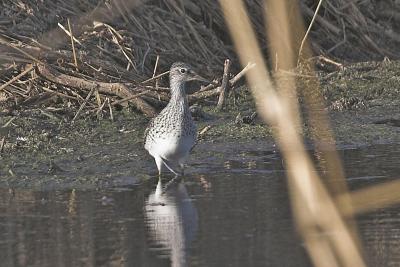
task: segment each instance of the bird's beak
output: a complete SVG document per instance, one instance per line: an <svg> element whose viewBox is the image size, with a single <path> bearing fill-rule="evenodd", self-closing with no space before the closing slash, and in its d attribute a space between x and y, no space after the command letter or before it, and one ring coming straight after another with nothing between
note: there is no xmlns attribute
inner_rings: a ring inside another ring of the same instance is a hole
<svg viewBox="0 0 400 267"><path fill-rule="evenodd" d="M190 81L195 80L204 82L209 83L210 83L210 81L201 76L196 73L192 71L190 74L190 77L189 75L188 81Z"/></svg>

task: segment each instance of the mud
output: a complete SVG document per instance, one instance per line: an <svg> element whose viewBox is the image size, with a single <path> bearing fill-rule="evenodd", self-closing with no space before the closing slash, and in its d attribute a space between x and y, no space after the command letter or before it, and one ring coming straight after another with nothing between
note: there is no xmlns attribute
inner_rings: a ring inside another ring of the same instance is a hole
<svg viewBox="0 0 400 267"><path fill-rule="evenodd" d="M86 188L140 184L156 174L153 160L143 148L142 141L143 132L148 120L129 108L114 112L114 120L83 115L81 119L71 123L74 111L63 110L62 112L44 107L39 107L29 110L20 110L10 114L1 114L0 119L0 136L6 138L0 160L0 186L51 188L75 187ZM348 66L342 70L328 73L319 73L322 91L328 107L332 128L339 146L351 145L355 146L400 143L400 62L373 62ZM262 149L271 151L276 149L272 134L273 129L263 123L254 114L255 110L254 101L246 88L241 88L230 96L227 102L227 108L219 113L211 106L203 104L198 122L199 131L208 126L212 126L201 138L191 157L189 172L195 171L197 162L209 162L210 166L217 164L223 164L226 159L237 156L238 151ZM303 131L307 141L309 132L305 123Z"/></svg>

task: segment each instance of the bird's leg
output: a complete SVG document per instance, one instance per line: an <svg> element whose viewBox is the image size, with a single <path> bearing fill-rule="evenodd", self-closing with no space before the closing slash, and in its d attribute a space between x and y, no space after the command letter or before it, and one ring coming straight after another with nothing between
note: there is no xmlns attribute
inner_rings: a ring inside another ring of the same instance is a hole
<svg viewBox="0 0 400 267"><path fill-rule="evenodd" d="M162 162L164 165L165 166L174 174L176 175L174 176L179 176L179 174L172 168L167 164L167 160L161 158Z"/></svg>
<svg viewBox="0 0 400 267"><path fill-rule="evenodd" d="M161 178L161 177L163 165L164 164L162 158L160 157L155 157L155 161L157 166L158 172L158 176L160 180Z"/></svg>

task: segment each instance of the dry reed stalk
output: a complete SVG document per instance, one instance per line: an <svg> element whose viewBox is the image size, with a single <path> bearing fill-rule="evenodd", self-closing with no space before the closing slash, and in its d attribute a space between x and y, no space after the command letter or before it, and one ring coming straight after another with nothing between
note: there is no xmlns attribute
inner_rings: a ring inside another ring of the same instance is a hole
<svg viewBox="0 0 400 267"><path fill-rule="evenodd" d="M76 114L72 120L73 123L77 117L78 117L80 113L86 105L86 104L93 93L94 93L95 89L96 88L92 88L86 97L84 101L81 105Z"/></svg>
<svg viewBox="0 0 400 267"><path fill-rule="evenodd" d="M106 100L109 110L110 115L110 119L113 123L114 119L112 108L112 105L110 103L110 98L106 98Z"/></svg>
<svg viewBox="0 0 400 267"><path fill-rule="evenodd" d="M229 80L230 86L232 86L244 76L245 76L248 71L255 67L256 64L249 62L244 68L231 79Z"/></svg>
<svg viewBox="0 0 400 267"><path fill-rule="evenodd" d="M305 43L313 25L317 16L319 10L323 1L324 0L319 0L319 2L313 16L311 21L303 38L301 42L300 47L298 51L298 57L299 61L302 56L303 46L304 48Z"/></svg>
<svg viewBox="0 0 400 267"><path fill-rule="evenodd" d="M5 88L13 83L28 73L34 69L34 67L35 66L31 65L29 66L23 71L19 74L8 81L0 86L0 91L1 91Z"/></svg>
<svg viewBox="0 0 400 267"><path fill-rule="evenodd" d="M68 30L60 23L57 23L58 26L72 39L71 44L74 41L80 45L82 45L82 43L77 39L73 36L72 31L70 25L69 17L68 19L67 17Z"/></svg>
<svg viewBox="0 0 400 267"><path fill-rule="evenodd" d="M154 67L152 78L154 78L156 74L159 61L159 57L160 58L158 54L156 60Z"/></svg>
<svg viewBox="0 0 400 267"><path fill-rule="evenodd" d="M169 71L166 71L162 73L154 76L151 78L144 80L146 81L141 82L141 84L145 84L160 78L167 74L169 74Z"/></svg>
<svg viewBox="0 0 400 267"><path fill-rule="evenodd" d="M54 69L48 66L42 65L38 65L37 68L38 74L51 81L55 83L63 85L68 87L72 87L80 89L84 91L91 91L95 89L103 93L116 95L122 98L129 97L133 95L129 89L125 85L121 83L109 83L93 81L90 81L61 73ZM129 100L132 104L146 116L149 117L154 117L156 113L155 109L142 99L139 97L135 97Z"/></svg>
<svg viewBox="0 0 400 267"><path fill-rule="evenodd" d="M40 64L43 64L43 62L38 59L25 51L23 51L25 50L18 47L18 46L10 42L7 42L4 38L0 37L0 44L3 44L14 49L33 61Z"/></svg>
<svg viewBox="0 0 400 267"><path fill-rule="evenodd" d="M123 103L131 100L138 97L148 94L150 91L149 90L133 95L111 103L112 106L119 105Z"/></svg>
<svg viewBox="0 0 400 267"><path fill-rule="evenodd" d="M73 55L74 63L75 66L77 71L78 71L78 64L75 48L74 39L75 39L73 35L71 26L69 18L67 20L69 31L71 42L72 51Z"/></svg>
<svg viewBox="0 0 400 267"><path fill-rule="evenodd" d="M200 139L201 138L205 136L204 135L212 128L212 125L208 125L206 126L200 130L198 135Z"/></svg>
<svg viewBox="0 0 400 267"><path fill-rule="evenodd" d="M350 196L353 208L354 209L343 209L344 216L353 216L353 214L360 214L372 211L377 209L381 209L385 207L400 203L400 180L396 180L360 189L353 191ZM341 196L340 194L336 199L339 204L347 201L347 195Z"/></svg>
<svg viewBox="0 0 400 267"><path fill-rule="evenodd" d="M226 59L224 63L224 70L222 78L222 80L220 88L220 93L217 105L217 110L222 110L225 101L227 90L228 92L230 84L229 82L229 78L231 62L229 59Z"/></svg>
<svg viewBox="0 0 400 267"><path fill-rule="evenodd" d="M3 152L6 140L6 139L5 135L1 140L0 145L0 154Z"/></svg>
<svg viewBox="0 0 400 267"><path fill-rule="evenodd" d="M287 104L291 102L285 94L277 95L273 88L263 57L258 45L243 3L239 0L230 1L226 0L220 0L221 5L238 54L242 64L245 65L249 62L255 62L258 66L247 75L253 94L256 99L259 112L265 121L276 127L275 136L281 148L288 172L288 178L294 210L297 220L299 230L306 242L307 248L312 260L316 266L365 266L362 256L352 234L347 227L340 214L338 209L318 176L307 154L301 137L296 127L299 117L293 115L295 111ZM319 243L312 235L317 229L321 229L322 233L334 231L335 235L324 238ZM275 1L275 14L287 14L286 7ZM286 23L284 32L289 33ZM294 58L287 58L288 62L292 62ZM275 37L270 35L271 40ZM326 249L320 251L321 247ZM287 41L290 36L286 36ZM322 258L320 253L324 253Z"/></svg>

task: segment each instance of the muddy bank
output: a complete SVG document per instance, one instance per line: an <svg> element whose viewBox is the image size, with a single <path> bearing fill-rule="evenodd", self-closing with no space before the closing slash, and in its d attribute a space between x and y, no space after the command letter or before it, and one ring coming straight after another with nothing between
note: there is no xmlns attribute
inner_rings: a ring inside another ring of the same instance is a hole
<svg viewBox="0 0 400 267"><path fill-rule="evenodd" d="M107 117L100 119L94 116L84 117L71 123L74 111L59 113L53 109L38 106L27 110L18 110L11 114L3 114L0 118L0 134L5 141L1 155L0 174L0 186L65 187L96 187L126 185L133 185L144 181L157 173L152 159L143 148L142 141L143 132L149 120L130 109L115 110L112 121ZM362 146L374 144L400 143L400 64L396 61L382 63L366 63L349 66L339 71L319 74L323 93L328 107L333 131L339 146ZM206 126L212 126L201 138L193 153L188 170L189 175L199 169L222 165L225 161L236 157L245 151L259 150L273 151L277 148L271 134L273 129L263 124L256 116L254 102L246 88L242 88L227 99L227 108L221 112L217 112L213 105L206 104L196 113L200 132ZM304 124L304 138L308 139L308 127Z"/></svg>

